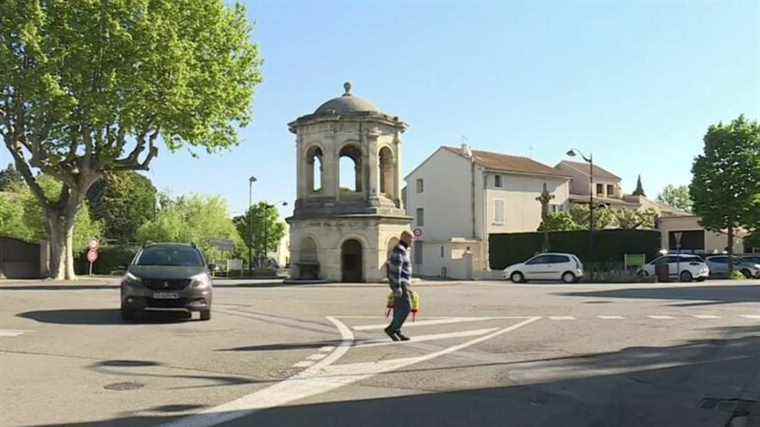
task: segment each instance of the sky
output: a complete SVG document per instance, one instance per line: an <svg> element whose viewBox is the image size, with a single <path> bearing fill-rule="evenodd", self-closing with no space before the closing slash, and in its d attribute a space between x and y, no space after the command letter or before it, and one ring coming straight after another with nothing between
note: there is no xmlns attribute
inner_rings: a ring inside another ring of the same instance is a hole
<svg viewBox="0 0 760 427"><path fill-rule="evenodd" d="M307 1L244 1L255 27L252 39L262 49L264 81L255 94L253 123L240 131L242 144L227 152L193 158L186 153L162 151L148 174L158 188L173 194L195 193L225 196L234 214L242 213L248 205L248 176L255 176L254 201L287 202L280 213L290 215L296 191L295 136L288 131L287 123L316 109L322 102L342 94L344 81L352 81L354 94L371 101L383 111L399 117L411 126L404 136L404 176L441 146L467 143L475 149L529 157L552 166L560 162L571 147L593 155L595 163L621 176L625 192L632 192L640 173L647 195L654 197L666 184L689 184L692 159L702 150L702 137L710 124L730 121L742 114L753 120L760 119L760 1L480 1ZM0 160L10 161L8 153L2 152Z"/></svg>

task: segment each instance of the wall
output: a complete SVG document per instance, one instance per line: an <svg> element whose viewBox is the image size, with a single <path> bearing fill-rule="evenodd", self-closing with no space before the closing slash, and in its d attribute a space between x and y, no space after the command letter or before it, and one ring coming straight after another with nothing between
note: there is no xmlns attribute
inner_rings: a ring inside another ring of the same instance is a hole
<svg viewBox="0 0 760 427"><path fill-rule="evenodd" d="M659 219L658 228L661 232L661 240L662 248L672 250L677 249L669 247L669 233L673 231L689 231L698 230L703 231L704 229L699 223L699 217L692 215L687 216L665 217ZM705 253L718 253L724 251L728 244L728 235L725 233L718 233L705 231ZM743 251L743 243L741 238L736 237L734 244L734 253L740 253Z"/></svg>
<svg viewBox="0 0 760 427"><path fill-rule="evenodd" d="M534 177L499 173L488 173L487 178L487 187L486 191L488 212L484 236L494 233L529 232L536 231L541 222L541 204L536 200L541 194L543 190L543 184L547 183L547 190L556 197L549 203L560 205L565 212L568 208L569 188L569 182L563 179ZM495 200L504 200L505 204L504 222L500 224L495 222ZM502 176L502 188L495 187L493 177L498 174Z"/></svg>
<svg viewBox="0 0 760 427"><path fill-rule="evenodd" d="M481 242L470 240L462 240L460 241L437 241L433 242L427 241L423 242L422 246L423 250L423 264L414 266L415 270L413 272L415 276L432 277L442 277L442 269L446 268L446 278L463 280L472 278L472 274L477 270L476 266L482 262L478 255L481 251ZM471 248L470 249L471 259L464 256L467 247ZM443 247L443 257L441 257L441 247ZM412 256L414 260L414 254Z"/></svg>

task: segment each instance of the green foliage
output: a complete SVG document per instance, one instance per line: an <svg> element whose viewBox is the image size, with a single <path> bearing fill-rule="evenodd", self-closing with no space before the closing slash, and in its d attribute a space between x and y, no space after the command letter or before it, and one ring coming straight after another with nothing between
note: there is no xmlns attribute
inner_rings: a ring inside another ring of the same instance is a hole
<svg viewBox="0 0 760 427"><path fill-rule="evenodd" d="M614 218L614 222L617 227L621 229L631 230L640 228L649 229L654 229L658 215L656 211L652 209L648 209L643 211L620 208L621 209L612 209L610 210Z"/></svg>
<svg viewBox="0 0 760 427"><path fill-rule="evenodd" d="M581 230L584 228L575 222L573 218L570 214L563 212L550 214L546 221L541 223L537 231L570 231Z"/></svg>
<svg viewBox="0 0 760 427"><path fill-rule="evenodd" d="M625 254L645 254L648 260L652 259L657 256L661 243L661 237L659 231L649 230L600 230L594 232L594 251L593 256L589 256L589 231L549 232L550 245L552 252L573 253L586 264L592 265L589 259L596 263L621 263ZM489 239L490 265L491 269L498 270L502 269L509 265L524 261L541 251L544 237L542 232L527 233L490 234Z"/></svg>
<svg viewBox="0 0 760 427"><path fill-rule="evenodd" d="M252 248L254 254L260 257L272 251L276 250L285 233L285 226L280 219L277 208L264 202L260 202L249 209L247 215L235 217L234 221L240 237L247 248Z"/></svg>
<svg viewBox="0 0 760 427"><path fill-rule="evenodd" d="M21 198L19 194L6 192L0 196L0 236L6 237L10 237L29 242L36 242L41 233L36 230L31 229L26 222L24 206L20 202Z"/></svg>
<svg viewBox="0 0 760 427"><path fill-rule="evenodd" d="M107 173L103 179L95 183L88 193L88 199L92 208L94 217L103 222L105 229L105 238L123 243L135 241L138 228L149 220L154 218L156 211L156 190L149 178L132 171L117 172Z"/></svg>
<svg viewBox="0 0 760 427"><path fill-rule="evenodd" d="M685 212L692 212L693 204L690 194L689 185L676 186L672 185L667 185L657 197L657 201L665 204Z"/></svg>
<svg viewBox="0 0 760 427"><path fill-rule="evenodd" d="M760 252L760 229L756 228L754 232L746 237L745 236L744 243L745 252L751 252L753 248Z"/></svg>
<svg viewBox="0 0 760 427"><path fill-rule="evenodd" d="M113 246L101 246L98 252L98 259L93 265L93 273L101 275L109 275L116 271L122 270L125 266L129 265L139 249L139 246L129 245L115 245ZM77 274L85 274L89 273L89 263L86 257L87 250L78 251L76 263Z"/></svg>
<svg viewBox="0 0 760 427"><path fill-rule="evenodd" d="M706 230L715 231L743 227L752 230L760 221L760 125L754 121L748 121L742 116L727 125L721 123L709 127L704 139L704 152L695 159L692 170L693 178L690 188L690 195L694 202L693 210L701 219Z"/></svg>
<svg viewBox="0 0 760 427"><path fill-rule="evenodd" d="M733 280L746 280L747 278L739 271L732 271L730 275L730 279Z"/></svg>
<svg viewBox="0 0 760 427"><path fill-rule="evenodd" d="M595 207L593 213L594 230L599 230L607 228L614 224L615 219L612 213L609 209L601 207ZM589 225L589 219L590 211L588 205L581 205L575 204L570 209L570 215L575 223L584 229L588 229Z"/></svg>
<svg viewBox="0 0 760 427"><path fill-rule="evenodd" d="M0 191L2 192L11 191L11 189L20 185L24 183L23 178L20 173L16 170L14 165L11 162L6 169L0 171Z"/></svg>
<svg viewBox="0 0 760 427"><path fill-rule="evenodd" d="M192 195L171 199L163 196L163 203L160 210L154 219L142 225L137 231L137 239L139 243L144 244L150 242L169 242L194 243L201 247L208 261L220 261L230 258L233 254L223 253L211 243L215 240L224 239L232 240L238 249L242 247L242 241L230 217L226 201L220 197L216 196L209 197L197 195Z"/></svg>

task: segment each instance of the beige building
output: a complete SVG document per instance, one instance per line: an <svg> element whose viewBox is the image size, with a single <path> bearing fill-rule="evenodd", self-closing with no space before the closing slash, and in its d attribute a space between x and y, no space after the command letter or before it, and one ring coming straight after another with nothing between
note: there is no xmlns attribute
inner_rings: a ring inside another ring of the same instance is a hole
<svg viewBox="0 0 760 427"><path fill-rule="evenodd" d="M293 216L287 219L290 229L291 277L303 279L321 279L333 281L382 281L385 277L383 266L386 261L389 247L395 245L401 232L409 229L410 218L406 217L401 196L403 135L408 125L396 117L383 113L371 102L353 95L350 84L346 82L344 95L325 102L313 113L301 117L289 124L290 131L296 135L297 167L297 196ZM347 175L352 175L347 182L340 182Z"/></svg>
<svg viewBox="0 0 760 427"><path fill-rule="evenodd" d="M416 241L413 253L415 274L426 276L445 276L455 278L468 278L488 276L488 236L492 233L527 232L536 231L541 222L541 205L537 200L545 183L549 193L554 196L550 206L550 212L567 211L570 194L570 176L556 169L527 158L474 150L463 144L461 148L441 147L436 151L406 177L406 195L407 213L414 218L412 227L423 238Z"/></svg>
<svg viewBox="0 0 760 427"><path fill-rule="evenodd" d="M699 224L699 217L692 215L681 215L677 216L664 216L658 219L658 229L660 230L662 238L662 248L669 251L674 251L679 249L679 245L677 245L677 236L680 235L681 242L680 250L691 253L705 254L722 253L728 248L728 235L727 231L722 231L718 233L707 231ZM745 235L744 231L740 230L734 233L734 253L743 253L743 238Z"/></svg>

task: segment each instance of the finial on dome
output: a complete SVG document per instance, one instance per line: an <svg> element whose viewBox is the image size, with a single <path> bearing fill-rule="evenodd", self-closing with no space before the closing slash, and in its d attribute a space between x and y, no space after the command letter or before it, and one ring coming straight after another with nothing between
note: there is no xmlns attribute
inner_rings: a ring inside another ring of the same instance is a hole
<svg viewBox="0 0 760 427"><path fill-rule="evenodd" d="M345 82L343 86L345 90L345 94L344 92L343 96L351 96L351 92L352 86L350 82Z"/></svg>

